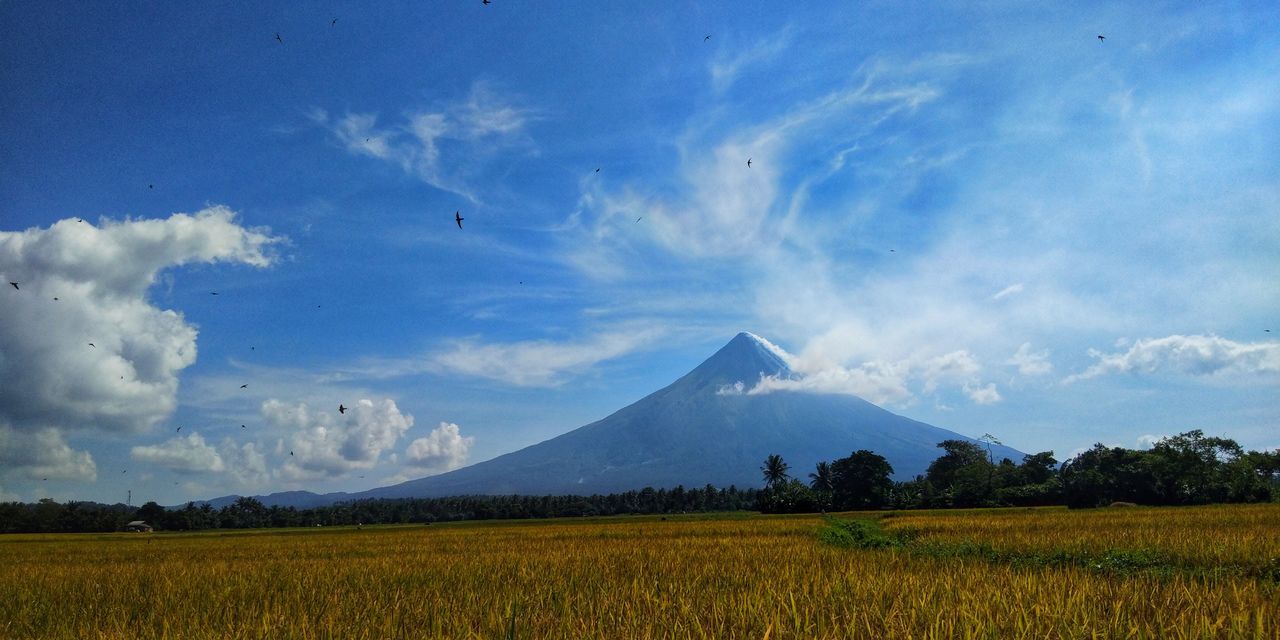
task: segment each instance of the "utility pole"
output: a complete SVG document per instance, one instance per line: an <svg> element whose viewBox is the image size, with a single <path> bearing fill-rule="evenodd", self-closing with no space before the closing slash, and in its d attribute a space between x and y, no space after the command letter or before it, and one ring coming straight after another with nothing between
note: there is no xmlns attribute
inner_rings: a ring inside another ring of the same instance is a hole
<svg viewBox="0 0 1280 640"><path fill-rule="evenodd" d="M127 496L127 503L126 501L127 506L131 506L131 490L128 490Z"/></svg>

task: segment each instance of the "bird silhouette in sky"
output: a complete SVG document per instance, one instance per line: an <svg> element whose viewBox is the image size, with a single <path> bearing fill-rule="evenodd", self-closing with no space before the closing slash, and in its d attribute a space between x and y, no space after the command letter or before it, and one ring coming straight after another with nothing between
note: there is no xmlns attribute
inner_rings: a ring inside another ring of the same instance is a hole
<svg viewBox="0 0 1280 640"><path fill-rule="evenodd" d="M332 27L336 25L337 18L336 17L331 20L331 24L330 26Z"/></svg>
<svg viewBox="0 0 1280 640"><path fill-rule="evenodd" d="M347 409L344 405L340 404L339 406L339 410L340 414L344 414Z"/></svg>
<svg viewBox="0 0 1280 640"><path fill-rule="evenodd" d="M290 454L290 456L294 456L294 453L291 449Z"/></svg>
<svg viewBox="0 0 1280 640"><path fill-rule="evenodd" d="M245 424L244 426L242 423L241 428L243 429L247 428Z"/></svg>
<svg viewBox="0 0 1280 640"><path fill-rule="evenodd" d="M752 165L752 160L753 159L749 158L746 164L750 168Z"/></svg>
<svg viewBox="0 0 1280 640"><path fill-rule="evenodd" d="M210 291L210 295L219 295L219 293L215 291L211 292Z"/></svg>
<svg viewBox="0 0 1280 640"><path fill-rule="evenodd" d="M711 37L711 35L709 34L704 37L704 42L709 41L709 40Z"/></svg>
<svg viewBox="0 0 1280 640"><path fill-rule="evenodd" d="M75 220L79 223L83 223L84 222L83 219L79 218L78 218Z"/></svg>
<svg viewBox="0 0 1280 640"><path fill-rule="evenodd" d="M148 187L150 189L154 189L154 184L149 184Z"/></svg>
<svg viewBox="0 0 1280 640"><path fill-rule="evenodd" d="M462 221L466 219L460 216L460 210L455 213L455 221L459 229L462 229Z"/></svg>
<svg viewBox="0 0 1280 640"><path fill-rule="evenodd" d="M491 1L489 0L482 0L482 5L487 5L491 4Z"/></svg>
<svg viewBox="0 0 1280 640"><path fill-rule="evenodd" d="M59 298L57 297L53 297L53 301L59 301Z"/></svg>
<svg viewBox="0 0 1280 640"><path fill-rule="evenodd" d="M1105 36L1100 34L1096 37L1098 38L1100 42L1105 42Z"/></svg>
<svg viewBox="0 0 1280 640"><path fill-rule="evenodd" d="M642 216L637 218L636 223L640 222L642 220Z"/></svg>
<svg viewBox="0 0 1280 640"><path fill-rule="evenodd" d="M19 283L17 282L9 282L10 285L16 290L20 290Z"/></svg>
<svg viewBox="0 0 1280 640"><path fill-rule="evenodd" d="M240 387L241 389L245 389L247 388L247 384L242 384Z"/></svg>
<svg viewBox="0 0 1280 640"><path fill-rule="evenodd" d="M601 170L601 168L596 168L595 171L595 173L599 173Z"/></svg>
<svg viewBox="0 0 1280 640"><path fill-rule="evenodd" d="M87 344L92 348L96 348L96 345L93 343L91 342Z"/></svg>
<svg viewBox="0 0 1280 640"><path fill-rule="evenodd" d="M127 470L122 470L122 474L126 474L127 472Z"/></svg>
<svg viewBox="0 0 1280 640"><path fill-rule="evenodd" d="M275 34L275 38L279 43L283 44L283 42L282 38L278 32Z"/></svg>
<svg viewBox="0 0 1280 640"><path fill-rule="evenodd" d="M1270 333L1272 331L1269 329L1264 329L1264 332Z"/></svg>
<svg viewBox="0 0 1280 640"><path fill-rule="evenodd" d="M176 430L175 433L180 432L182 428L180 425Z"/></svg>

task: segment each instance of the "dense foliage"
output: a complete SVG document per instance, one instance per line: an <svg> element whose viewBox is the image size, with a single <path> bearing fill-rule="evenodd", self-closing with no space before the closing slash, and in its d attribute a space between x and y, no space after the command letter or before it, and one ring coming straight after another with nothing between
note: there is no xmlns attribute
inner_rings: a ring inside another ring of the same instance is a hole
<svg viewBox="0 0 1280 640"><path fill-rule="evenodd" d="M1162 439L1147 451L1097 445L1060 466L1050 451L1024 456L1020 464L1005 458L996 463L987 447L970 441L947 440L937 444L943 453L931 463L925 474L908 481L893 482L893 468L883 456L864 449L837 460L818 463L808 485L789 475L790 466L777 454L769 456L761 466L765 489L701 488L646 489L616 494L584 496L491 496L355 501L317 508L267 507L254 498L242 498L220 509L193 503L171 510L152 502L139 507L79 502L0 503L0 533L106 532L119 530L130 520L143 520L160 530L184 530L430 522L482 519L513 519L633 514L669 514L754 509L767 513L962 507L1066 505L1072 507L1095 507L1122 501L1146 505L1179 505L1280 500L1280 452L1245 451L1231 439L1204 436L1200 429Z"/></svg>
<svg viewBox="0 0 1280 640"><path fill-rule="evenodd" d="M258 499L243 497L218 510L207 504L190 503L179 509L168 509L153 502L137 507L79 502L60 503L46 499L34 504L0 503L0 533L104 532L121 530L128 521L143 520L160 530L182 530L439 522L481 519L512 519L634 514L663 514L746 510L755 506L757 490L721 489L708 485L702 488L645 489L617 494L584 496L466 496L462 497L355 501L317 508L266 507Z"/></svg>
<svg viewBox="0 0 1280 640"><path fill-rule="evenodd" d="M1095 507L1120 502L1148 505L1181 505L1238 502L1265 502L1280 499L1280 452L1244 451L1234 440L1206 436L1198 429L1162 439L1147 451L1097 445L1059 466L1051 451L1024 456L1020 464L1006 458L996 462L985 445L964 440L947 440L936 445L944 452L930 464L925 474L908 481L892 482L893 469L883 457L863 449L836 461L818 463L808 486L795 479L770 480L766 471L766 486L758 495L757 509L769 513L806 512L818 509L840 511L891 507L896 509L1003 506L1040 506L1065 504L1071 507ZM772 455L764 468L786 468L784 460Z"/></svg>

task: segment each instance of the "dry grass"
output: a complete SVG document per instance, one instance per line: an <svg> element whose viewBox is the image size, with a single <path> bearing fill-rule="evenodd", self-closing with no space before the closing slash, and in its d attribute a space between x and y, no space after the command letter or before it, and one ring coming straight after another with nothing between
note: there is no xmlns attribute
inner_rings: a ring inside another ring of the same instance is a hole
<svg viewBox="0 0 1280 640"><path fill-rule="evenodd" d="M902 512L884 520L889 533L911 532L915 540L926 543L952 544L965 542L984 543L997 550L1022 553L1061 551L1079 555L1100 555L1103 551L1142 552L1163 558L1183 569L1203 569L1205 573L1260 574L1280 569L1280 504L1220 505L1177 508L1117 508L1070 511L1062 508L955 511L949 512Z"/></svg>
<svg viewBox="0 0 1280 640"><path fill-rule="evenodd" d="M896 550L850 551L818 543L819 518L726 516L501 523L196 534L17 536L0 537L0 638L504 638L543 638L808 638L815 637L1082 638L1276 637L1280 632L1280 596L1275 583L1246 578L1199 579L1182 575L1115 577L1079 569L1022 568L965 558L931 558ZM957 529L988 536L997 544L1031 544L1076 521L1090 531L1129 525L1095 515L1039 510L1011 517L1007 512L935 513L892 518L941 536ZM1200 515L1206 522L1225 522L1227 557L1248 559L1255 535L1262 549L1274 550L1277 510L1230 507ZM1212 556L1211 542L1184 540L1152 529L1150 543ZM1090 545L1072 533L1060 540ZM1213 537L1213 530L1192 531L1198 538ZM1132 539L1137 528L1115 540Z"/></svg>

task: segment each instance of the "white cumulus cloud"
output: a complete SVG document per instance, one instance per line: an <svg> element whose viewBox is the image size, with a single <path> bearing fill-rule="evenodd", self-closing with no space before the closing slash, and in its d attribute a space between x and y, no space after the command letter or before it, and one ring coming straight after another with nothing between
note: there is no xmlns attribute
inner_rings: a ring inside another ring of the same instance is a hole
<svg viewBox="0 0 1280 640"><path fill-rule="evenodd" d="M196 331L178 311L157 308L145 295L164 269L183 264L229 262L264 267L271 263L270 246L279 241L266 229L242 228L232 210L217 205L192 214L176 213L164 219L102 220L98 225L69 218L44 228L0 232L0 281L20 283L17 289L7 286L0 304L0 423L10 435L5 446L18 449L13 465L60 477L91 478L96 474L89 453L72 451L63 439L65 430L142 432L174 411L180 372L196 361Z"/></svg>
<svg viewBox="0 0 1280 640"><path fill-rule="evenodd" d="M224 463L217 449L207 444L202 436L195 431L184 436L174 437L158 445L136 446L131 449L131 457L135 460L160 466L174 471L185 472L219 472L225 469Z"/></svg>
<svg viewBox="0 0 1280 640"><path fill-rule="evenodd" d="M270 479L265 456L256 443L251 442L240 444L228 438L219 443L218 452L223 461L227 475L236 483L244 487L257 487L265 485Z"/></svg>
<svg viewBox="0 0 1280 640"><path fill-rule="evenodd" d="M1021 375L1030 376L1036 376L1048 374L1052 371L1052 364L1049 359L1049 350L1033 352L1030 342L1022 344L1014 354L1005 363L1016 367Z"/></svg>
<svg viewBox="0 0 1280 640"><path fill-rule="evenodd" d="M994 383L989 383L983 386L972 385L967 384L963 386L963 390L966 394L975 404L984 405L994 404L1003 400Z"/></svg>
<svg viewBox="0 0 1280 640"><path fill-rule="evenodd" d="M300 479L339 476L357 469L370 469L377 464L383 452L392 449L401 436L413 425L413 416L401 413L393 400L386 398L379 401L361 399L351 405L343 415L336 408L313 409L305 403L291 405L272 399L262 403L261 412L269 423L288 432L277 451L284 457L281 473L288 479Z"/></svg>
<svg viewBox="0 0 1280 640"><path fill-rule="evenodd" d="M441 422L427 437L419 438L412 441L405 451L404 464L439 473L458 468L466 463L470 448L474 441L474 437L465 437L461 435L459 426L454 423Z"/></svg>
<svg viewBox="0 0 1280 640"><path fill-rule="evenodd" d="M22 431L0 424L0 478L14 475L32 479L52 479L82 481L95 481L97 476L95 462L89 452L75 450L66 443L58 429L48 428L31 431Z"/></svg>
<svg viewBox="0 0 1280 640"><path fill-rule="evenodd" d="M1163 338L1146 338L1138 340L1126 351L1117 353L1104 353L1091 349L1089 353L1099 361L1082 372L1065 378L1064 384L1112 373L1151 374L1163 372L1194 376L1208 376L1224 374L1280 374L1280 342L1241 343L1213 335L1171 335Z"/></svg>

